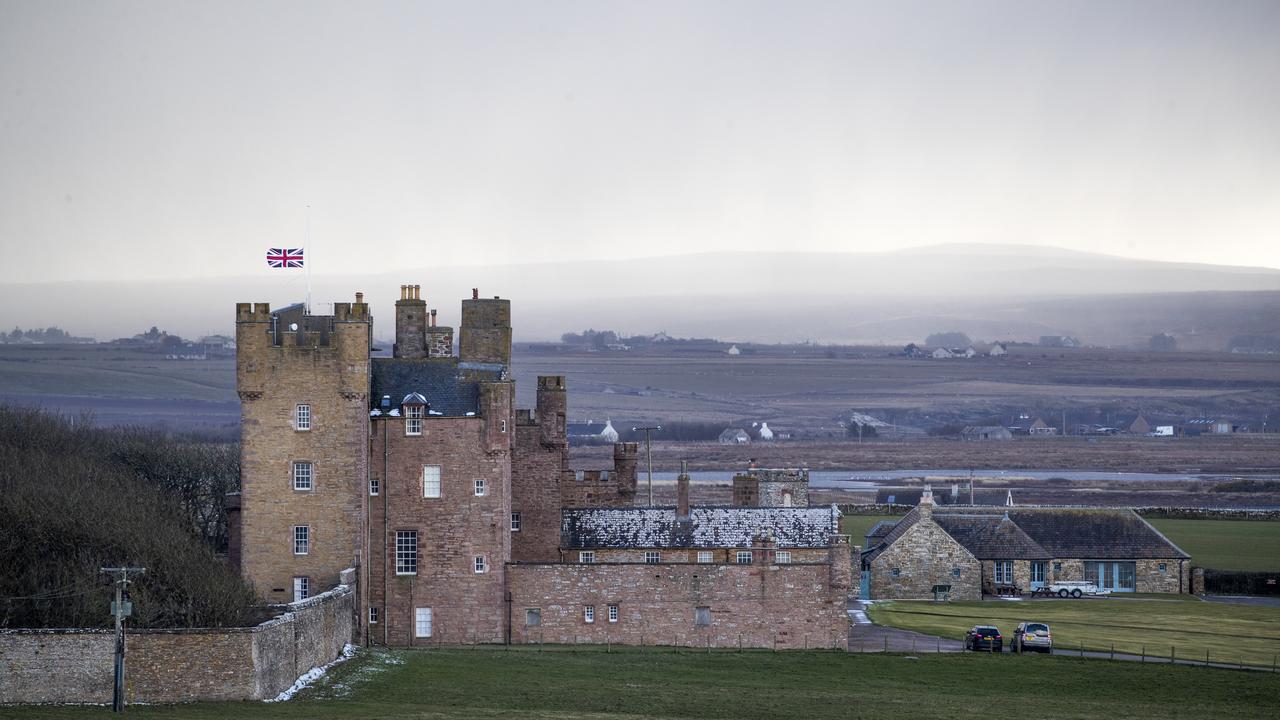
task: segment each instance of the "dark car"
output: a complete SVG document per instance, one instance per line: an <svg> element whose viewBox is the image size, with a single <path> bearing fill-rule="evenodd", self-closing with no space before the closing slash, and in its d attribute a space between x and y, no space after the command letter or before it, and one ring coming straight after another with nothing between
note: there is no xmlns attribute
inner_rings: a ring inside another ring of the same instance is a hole
<svg viewBox="0 0 1280 720"><path fill-rule="evenodd" d="M966 632L965 641L965 649L976 651L1002 652L1003 646L1003 640L1000 631L995 626L975 626Z"/></svg>

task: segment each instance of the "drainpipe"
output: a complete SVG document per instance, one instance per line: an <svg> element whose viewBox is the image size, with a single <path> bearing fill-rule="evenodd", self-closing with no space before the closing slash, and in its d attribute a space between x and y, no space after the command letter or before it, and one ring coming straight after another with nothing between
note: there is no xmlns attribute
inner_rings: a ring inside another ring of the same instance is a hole
<svg viewBox="0 0 1280 720"><path fill-rule="evenodd" d="M389 582L388 578L389 570L388 562L389 556L386 545L389 529L389 498L390 486L387 475L388 463L388 437L387 420L384 415L382 419L382 433L384 441L384 452L382 474L380 482L383 505L383 532L380 542L383 558L383 603L381 621L383 625L383 645L388 647L390 618L389 607Z"/></svg>

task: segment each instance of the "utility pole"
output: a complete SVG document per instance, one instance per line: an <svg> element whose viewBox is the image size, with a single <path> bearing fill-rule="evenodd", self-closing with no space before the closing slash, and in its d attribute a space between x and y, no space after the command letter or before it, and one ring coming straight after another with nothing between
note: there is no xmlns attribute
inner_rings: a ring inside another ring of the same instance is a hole
<svg viewBox="0 0 1280 720"><path fill-rule="evenodd" d="M126 601L127 587L131 581L127 578L131 572L136 575L145 573L146 568L122 566L120 567L101 567L100 572L116 576L115 600L112 604L111 609L115 622L114 687L112 708L114 712L123 712L125 703L124 683L125 665L125 630L124 619L132 614L131 603Z"/></svg>
<svg viewBox="0 0 1280 720"><path fill-rule="evenodd" d="M644 431L646 443L646 451L648 470L648 506L653 507L652 465L651 444L651 432L657 430L661 430L661 425L657 426L645 427L633 427L632 432Z"/></svg>

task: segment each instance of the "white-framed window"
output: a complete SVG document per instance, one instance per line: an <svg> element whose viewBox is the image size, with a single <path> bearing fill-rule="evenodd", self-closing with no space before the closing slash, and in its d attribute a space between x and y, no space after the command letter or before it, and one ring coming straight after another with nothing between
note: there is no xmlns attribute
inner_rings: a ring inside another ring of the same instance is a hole
<svg viewBox="0 0 1280 720"><path fill-rule="evenodd" d="M309 491L313 489L314 485L314 468L312 463L307 461L299 461L293 463L293 489L301 491Z"/></svg>
<svg viewBox="0 0 1280 720"><path fill-rule="evenodd" d="M422 425L423 421L424 407L420 405L410 405L405 407L406 416L405 423L405 434L409 436L418 436L422 434Z"/></svg>
<svg viewBox="0 0 1280 720"><path fill-rule="evenodd" d="M777 564L790 564L792 560L790 551L777 551L775 557Z"/></svg>
<svg viewBox="0 0 1280 720"><path fill-rule="evenodd" d="M710 608L706 606L695 607L695 626L700 627L708 627L711 623L711 619Z"/></svg>
<svg viewBox="0 0 1280 720"><path fill-rule="evenodd" d="M415 608L415 638L431 637L433 632L433 611L429 606L424 608Z"/></svg>
<svg viewBox="0 0 1280 720"><path fill-rule="evenodd" d="M369 485L369 494L372 496L378 496L380 493L380 480L377 478L370 478Z"/></svg>
<svg viewBox="0 0 1280 720"><path fill-rule="evenodd" d="M409 575L417 573L418 548L417 543L417 530L401 530L396 532L396 540L395 549L396 563L395 570L397 575Z"/></svg>
<svg viewBox="0 0 1280 720"><path fill-rule="evenodd" d="M295 430L300 431L309 431L311 428L311 405L301 403L296 405L295 412Z"/></svg>
<svg viewBox="0 0 1280 720"><path fill-rule="evenodd" d="M584 622L589 624L595 622L595 607L588 605L589 606L584 606L583 615Z"/></svg>
<svg viewBox="0 0 1280 720"><path fill-rule="evenodd" d="M295 603L310 597L310 584L309 577L293 577L293 599Z"/></svg>
<svg viewBox="0 0 1280 720"><path fill-rule="evenodd" d="M370 606L369 609L369 618L368 622L371 624L377 624L379 621L379 607Z"/></svg>
<svg viewBox="0 0 1280 720"><path fill-rule="evenodd" d="M617 623L619 616L619 606L616 604L609 604L607 607L607 614L608 622L613 623Z"/></svg>
<svg viewBox="0 0 1280 720"><path fill-rule="evenodd" d="M713 551L697 551L697 562L703 564L713 563Z"/></svg>
<svg viewBox="0 0 1280 720"><path fill-rule="evenodd" d="M500 421L500 433L507 433L508 429L507 425L507 421L508 420L504 419Z"/></svg>
<svg viewBox="0 0 1280 720"><path fill-rule="evenodd" d="M645 563L650 564L657 564L661 563L661 555L660 551L645 551Z"/></svg>
<svg viewBox="0 0 1280 720"><path fill-rule="evenodd" d="M423 498L441 498L441 466L429 465L423 467L422 480Z"/></svg>
<svg viewBox="0 0 1280 720"><path fill-rule="evenodd" d="M1011 584L1013 581L1013 562L1008 560L995 561L994 568L994 582L998 584Z"/></svg>
<svg viewBox="0 0 1280 720"><path fill-rule="evenodd" d="M510 529L511 531L516 532L520 531L521 527L521 516L520 512L511 512Z"/></svg>
<svg viewBox="0 0 1280 720"><path fill-rule="evenodd" d="M473 564L474 572L478 574L488 572L487 558L483 555L478 555L473 557Z"/></svg>
<svg viewBox="0 0 1280 720"><path fill-rule="evenodd" d="M579 562L585 564L594 564L596 560L595 552L590 550L585 550L579 552Z"/></svg>
<svg viewBox="0 0 1280 720"><path fill-rule="evenodd" d="M530 627L541 626L541 617L540 608L530 608L526 610L526 626Z"/></svg>
<svg viewBox="0 0 1280 720"><path fill-rule="evenodd" d="M487 482L483 479L476 479L474 482L474 496L485 496L487 493Z"/></svg>
<svg viewBox="0 0 1280 720"><path fill-rule="evenodd" d="M740 550L736 552L736 564L752 564L752 552Z"/></svg>
<svg viewBox="0 0 1280 720"><path fill-rule="evenodd" d="M310 535L309 530L309 526L303 525L298 526L293 526L293 551L295 555L305 555L309 554Z"/></svg>

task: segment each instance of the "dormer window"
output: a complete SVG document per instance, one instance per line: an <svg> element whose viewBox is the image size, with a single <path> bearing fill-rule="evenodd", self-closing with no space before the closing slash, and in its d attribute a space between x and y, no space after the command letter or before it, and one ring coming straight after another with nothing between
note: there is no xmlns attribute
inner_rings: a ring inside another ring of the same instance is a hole
<svg viewBox="0 0 1280 720"><path fill-rule="evenodd" d="M423 427L423 419L426 414L427 403L425 397L416 392L408 395L402 401L405 419L405 435L410 436L421 436Z"/></svg>

